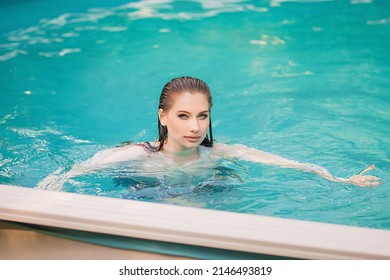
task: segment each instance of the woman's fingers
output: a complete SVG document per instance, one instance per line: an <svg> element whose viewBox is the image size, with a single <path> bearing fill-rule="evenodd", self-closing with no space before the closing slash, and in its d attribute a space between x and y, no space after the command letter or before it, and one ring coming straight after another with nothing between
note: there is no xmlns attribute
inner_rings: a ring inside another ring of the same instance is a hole
<svg viewBox="0 0 390 280"><path fill-rule="evenodd" d="M378 181L382 180L378 177L370 175L367 175L363 177L367 179L365 180L374 181Z"/></svg>
<svg viewBox="0 0 390 280"><path fill-rule="evenodd" d="M371 165L371 166L365 169L359 173L359 175L363 175L367 172L374 169L375 167L375 165Z"/></svg>
<svg viewBox="0 0 390 280"><path fill-rule="evenodd" d="M355 175L350 178L350 182L355 185L364 187L365 186L369 186L367 187L373 186L377 186L381 184L382 183L380 178L375 176L369 175L363 175L365 176L358 174L360 175Z"/></svg>
<svg viewBox="0 0 390 280"><path fill-rule="evenodd" d="M380 183L381 185L381 179L378 177L370 175L363 175L367 172L374 169L376 165L372 165L370 166L359 173L358 174L351 177L352 180L351 180L355 185L362 186L378 186Z"/></svg>
<svg viewBox="0 0 390 280"><path fill-rule="evenodd" d="M366 186L379 186L377 185L381 184L381 179L377 177L373 176L362 176L359 181L361 181L361 185Z"/></svg>
<svg viewBox="0 0 390 280"><path fill-rule="evenodd" d="M371 183L370 181L370 186L377 186L381 184L381 181L372 181Z"/></svg>

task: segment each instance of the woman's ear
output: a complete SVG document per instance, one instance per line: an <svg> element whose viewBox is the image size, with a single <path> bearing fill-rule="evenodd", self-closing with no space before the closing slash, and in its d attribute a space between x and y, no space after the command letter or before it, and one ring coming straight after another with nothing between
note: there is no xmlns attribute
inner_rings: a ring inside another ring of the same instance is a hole
<svg viewBox="0 0 390 280"><path fill-rule="evenodd" d="M159 109L158 112L159 119L162 126L166 126L165 115L163 109Z"/></svg>

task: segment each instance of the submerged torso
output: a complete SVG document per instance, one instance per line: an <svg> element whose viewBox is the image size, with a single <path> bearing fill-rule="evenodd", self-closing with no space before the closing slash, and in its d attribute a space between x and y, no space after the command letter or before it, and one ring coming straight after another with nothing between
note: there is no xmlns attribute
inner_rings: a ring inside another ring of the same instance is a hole
<svg viewBox="0 0 390 280"><path fill-rule="evenodd" d="M154 151L146 150L144 155L135 160L124 161L112 164L112 169L132 170L143 176L148 177L157 178L161 176L166 176L177 177L177 175L195 176L200 177L208 176L213 169L217 167L218 162L221 158L214 154L212 148L200 146L199 149L199 155L197 160L189 161L184 163L175 161L175 160L167 156L161 151Z"/></svg>
<svg viewBox="0 0 390 280"><path fill-rule="evenodd" d="M113 178L115 188L123 188L129 190L121 197L131 199L159 199L173 197L183 194L201 190L205 188L236 185L242 183L242 179L232 167L237 167L236 163L229 161L225 161L213 152L213 148L199 146L199 159L183 164L179 164L160 151L154 152L147 151L140 159L115 163L112 167L110 174Z"/></svg>

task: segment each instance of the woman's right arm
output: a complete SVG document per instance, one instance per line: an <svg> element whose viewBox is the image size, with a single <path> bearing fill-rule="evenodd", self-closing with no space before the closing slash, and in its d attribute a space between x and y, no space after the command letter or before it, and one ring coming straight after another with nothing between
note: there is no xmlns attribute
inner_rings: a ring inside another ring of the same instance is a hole
<svg viewBox="0 0 390 280"><path fill-rule="evenodd" d="M71 170L65 173L61 174L62 168L57 169L56 171L49 175L39 182L36 188L48 190L61 190L63 185L67 180L77 176L90 173L99 170L103 169L109 166L114 163L119 162L134 160L138 159L147 154L145 150L141 146L135 145L127 145L129 146L112 148L104 150L97 152L94 156L87 160L78 164L74 165Z"/></svg>

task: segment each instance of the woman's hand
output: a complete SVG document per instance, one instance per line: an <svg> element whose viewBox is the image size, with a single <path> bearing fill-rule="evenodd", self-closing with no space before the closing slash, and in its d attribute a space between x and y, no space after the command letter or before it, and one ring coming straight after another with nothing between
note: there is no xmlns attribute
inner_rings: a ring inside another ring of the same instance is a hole
<svg viewBox="0 0 390 280"><path fill-rule="evenodd" d="M39 182L35 188L46 190L57 190L57 191L62 189L62 185L64 184L64 180L60 174L61 173L63 169L61 167L54 172L46 177L41 181Z"/></svg>
<svg viewBox="0 0 390 280"><path fill-rule="evenodd" d="M371 165L371 166L365 169L359 173L348 178L347 181L348 182L357 186L366 187L366 186L370 187L377 186L380 184L381 184L381 180L379 177L368 175L363 175L367 172L374 169L375 167L375 165Z"/></svg>

